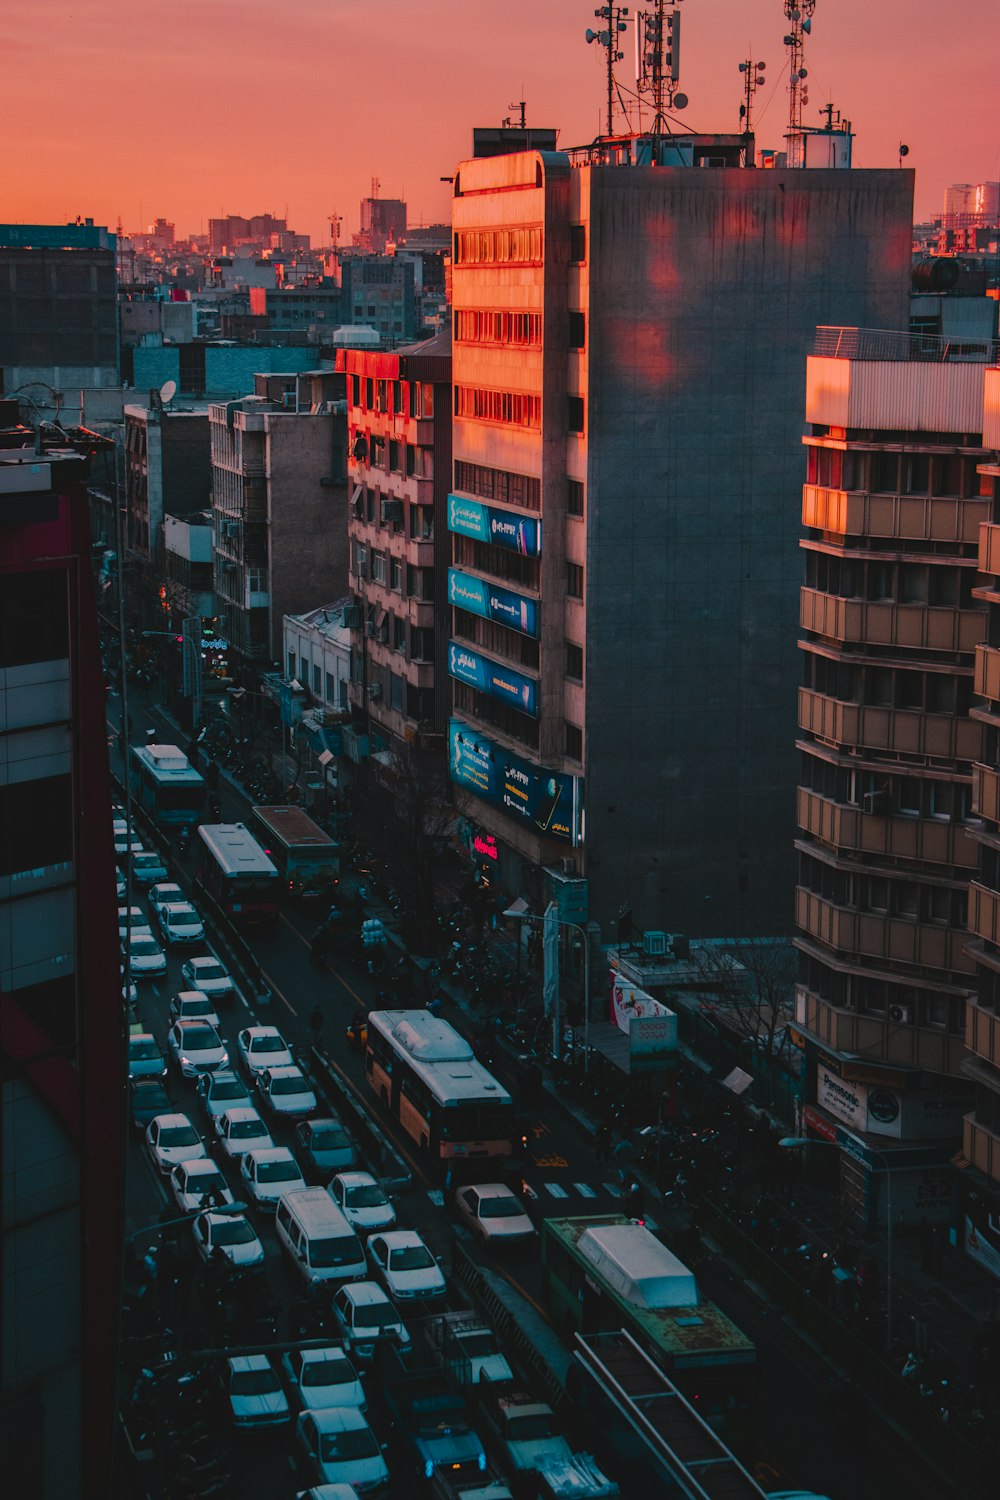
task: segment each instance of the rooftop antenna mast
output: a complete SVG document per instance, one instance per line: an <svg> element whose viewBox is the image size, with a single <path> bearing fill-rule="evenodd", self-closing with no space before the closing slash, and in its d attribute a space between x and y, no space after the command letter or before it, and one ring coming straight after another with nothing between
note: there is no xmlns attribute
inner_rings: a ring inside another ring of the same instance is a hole
<svg viewBox="0 0 1000 1500"><path fill-rule="evenodd" d="M619 38L628 25L629 7L615 4L609 4L594 10L595 18L607 24L599 31L588 28L585 34L588 45L596 42L607 51L607 135L610 139L613 135L613 118L615 87L614 67L616 62L623 60L624 54L618 50Z"/></svg>
<svg viewBox="0 0 1000 1500"><path fill-rule="evenodd" d="M522 132L526 129L526 101L522 100L510 103L507 107L512 111L519 110L519 127Z"/></svg>
<svg viewBox="0 0 1000 1500"><path fill-rule="evenodd" d="M689 102L687 95L679 91L681 14L678 6L681 1L655 0L654 8L636 13L636 80L638 92L651 97L654 113L652 133L654 165L662 161L662 139L671 134L666 112L684 110Z"/></svg>
<svg viewBox="0 0 1000 1500"><path fill-rule="evenodd" d="M739 63L739 72L744 75L744 102L740 107L740 118L744 143L744 158L746 166L754 166L752 148L753 137L752 118L753 103L757 91L766 82L765 75L766 64L763 60L755 64L750 58Z"/></svg>
<svg viewBox="0 0 1000 1500"><path fill-rule="evenodd" d="M785 14L791 25L789 32L782 39L789 52L789 135L800 132L802 127L802 109L808 104L807 69L803 66L805 38L811 33L813 16L817 0L785 0L784 7Z"/></svg>

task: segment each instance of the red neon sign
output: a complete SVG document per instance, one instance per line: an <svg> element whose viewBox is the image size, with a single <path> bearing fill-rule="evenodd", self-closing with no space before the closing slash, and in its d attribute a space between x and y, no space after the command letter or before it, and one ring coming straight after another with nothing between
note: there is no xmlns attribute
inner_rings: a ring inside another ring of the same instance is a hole
<svg viewBox="0 0 1000 1500"><path fill-rule="evenodd" d="M499 855L495 837L491 835L476 834L473 838L473 851L494 861L498 861Z"/></svg>

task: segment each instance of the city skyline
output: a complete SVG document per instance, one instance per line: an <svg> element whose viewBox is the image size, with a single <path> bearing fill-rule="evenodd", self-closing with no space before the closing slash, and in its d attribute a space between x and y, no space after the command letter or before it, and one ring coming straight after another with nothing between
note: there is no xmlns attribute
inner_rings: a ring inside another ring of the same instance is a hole
<svg viewBox="0 0 1000 1500"><path fill-rule="evenodd" d="M512 0L485 47L482 13L458 0L384 1L377 12L327 0L297 0L277 25L261 0L217 0L211 11L184 0L172 9L170 27L115 0L90 0L83 33L72 0L53 0L44 39L24 26L8 40L10 117L18 121L21 150L8 169L5 215L20 222L60 222L82 215L137 231L161 215L184 236L206 229L210 216L270 210L318 242L328 241L328 214L342 215L345 240L357 226L358 204L378 178L383 196L408 198L414 224L450 218L448 175L471 150L472 125L495 125L526 99L528 124L559 128L561 145L581 144L598 133L605 104L603 52L583 40L596 8L582 0L550 0L544 9ZM926 0L886 0L873 34L869 11L857 0L819 2L806 55L812 92L805 123L820 124L820 108L831 99L857 130L856 165L893 167L901 141L916 172L916 217L939 211L946 185L1000 176L1000 147L989 65L1000 27L991 0L969 0L960 33L935 28L940 9ZM683 9L682 84L691 101L682 125L703 130L736 130L742 89L737 64L748 55L768 61L768 82L757 97L757 144L781 148L787 112L783 6L777 0L692 0ZM627 100L633 55L631 17L617 76ZM68 171L66 140L79 144Z"/></svg>

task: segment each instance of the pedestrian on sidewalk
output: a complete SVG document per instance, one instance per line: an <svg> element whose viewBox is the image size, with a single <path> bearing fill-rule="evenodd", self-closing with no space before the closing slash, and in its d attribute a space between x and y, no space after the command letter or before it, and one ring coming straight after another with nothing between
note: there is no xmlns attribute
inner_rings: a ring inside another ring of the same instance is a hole
<svg viewBox="0 0 1000 1500"><path fill-rule="evenodd" d="M635 1146L626 1134L611 1151L611 1158L617 1170L620 1183L624 1187L631 1175L630 1170L635 1154Z"/></svg>

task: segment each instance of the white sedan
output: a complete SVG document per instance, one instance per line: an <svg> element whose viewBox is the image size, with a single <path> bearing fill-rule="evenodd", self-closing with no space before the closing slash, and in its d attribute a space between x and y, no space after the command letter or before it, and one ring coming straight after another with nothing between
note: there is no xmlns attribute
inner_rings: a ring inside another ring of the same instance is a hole
<svg viewBox="0 0 1000 1500"><path fill-rule="evenodd" d="M146 1142L157 1170L166 1175L179 1163L207 1157L206 1149L188 1117L180 1112L155 1116L146 1129Z"/></svg>
<svg viewBox="0 0 1000 1500"><path fill-rule="evenodd" d="M382 1489L389 1481L389 1472L379 1444L364 1415L356 1408L345 1407L303 1411L296 1424L296 1438L301 1457L318 1483L344 1482L353 1485L359 1494Z"/></svg>
<svg viewBox="0 0 1000 1500"><path fill-rule="evenodd" d="M307 1186L289 1148L273 1146L251 1149L242 1156L240 1169L245 1191L262 1210L274 1212L280 1198L286 1193Z"/></svg>
<svg viewBox="0 0 1000 1500"><path fill-rule="evenodd" d="M243 1214L224 1214L206 1211L197 1215L192 1226L194 1241L199 1254L203 1260L209 1260L215 1251L220 1249L234 1269L245 1270L263 1266L265 1253L261 1241Z"/></svg>
<svg viewBox="0 0 1000 1500"><path fill-rule="evenodd" d="M149 885L160 882L168 875L168 870L161 856L153 851L133 852L132 865L133 880L145 885Z"/></svg>
<svg viewBox="0 0 1000 1500"><path fill-rule="evenodd" d="M167 944L185 944L203 941L205 936L203 922L196 910L189 902L171 902L157 908L157 916L163 940Z"/></svg>
<svg viewBox="0 0 1000 1500"><path fill-rule="evenodd" d="M196 1085L202 1106L212 1123L228 1109L239 1106L247 1106L250 1102L249 1092L247 1086L240 1077L227 1068L200 1076Z"/></svg>
<svg viewBox="0 0 1000 1500"><path fill-rule="evenodd" d="M195 1212L201 1208L220 1207L234 1203L233 1196L216 1164L208 1156L179 1164L170 1172L169 1186L174 1199L182 1213Z"/></svg>
<svg viewBox="0 0 1000 1500"><path fill-rule="evenodd" d="M266 1068L291 1066L293 1062L290 1050L277 1028L273 1026L255 1026L242 1029L238 1036L238 1046L241 1056L251 1078Z"/></svg>
<svg viewBox="0 0 1000 1500"><path fill-rule="evenodd" d="M325 1347L294 1349L284 1355L281 1362L287 1381L300 1407L307 1409L334 1407L354 1407L364 1412L367 1404L361 1381L353 1365L339 1344Z"/></svg>
<svg viewBox="0 0 1000 1500"><path fill-rule="evenodd" d="M374 1274L395 1301L429 1300L444 1297L446 1290L445 1278L436 1260L417 1232L406 1230L396 1230L371 1236L367 1241L366 1252Z"/></svg>
<svg viewBox="0 0 1000 1500"><path fill-rule="evenodd" d="M457 1214L484 1243L496 1248L526 1244L536 1239L536 1230L522 1203L506 1184L488 1183L461 1188L456 1192L454 1201Z"/></svg>
<svg viewBox="0 0 1000 1500"><path fill-rule="evenodd" d="M183 1076L195 1078L202 1074L228 1068L229 1062L228 1053L215 1027L205 1021L188 1019L175 1022L168 1032L168 1045L170 1052Z"/></svg>
<svg viewBox="0 0 1000 1500"><path fill-rule="evenodd" d="M274 1427L288 1422L292 1413L276 1372L265 1354L230 1357L226 1363L223 1379L225 1395L231 1418L237 1428Z"/></svg>
<svg viewBox="0 0 1000 1500"><path fill-rule="evenodd" d="M132 938L129 945L128 960L129 977L133 979L148 979L164 974L167 970L167 960L163 951L150 933L144 933Z"/></svg>
<svg viewBox="0 0 1000 1500"><path fill-rule="evenodd" d="M158 912L161 906L173 903L186 903L187 897L181 887L175 883L169 882L162 882L153 885L148 892L148 898L153 909Z"/></svg>
<svg viewBox="0 0 1000 1500"><path fill-rule="evenodd" d="M132 936L146 935L152 937L152 930L149 917L141 907L134 905L128 908L121 905L118 909L118 928L120 942L124 943L127 933L131 930Z"/></svg>
<svg viewBox="0 0 1000 1500"><path fill-rule="evenodd" d="M130 853L134 856L145 852L144 847L134 832L130 832L126 823L122 820L115 822L113 830L114 847L116 855L120 856Z"/></svg>
<svg viewBox="0 0 1000 1500"><path fill-rule="evenodd" d="M352 1171L335 1174L327 1188L327 1192L357 1232L364 1234L394 1227L396 1220L395 1210L384 1192L371 1174L365 1171Z"/></svg>
<svg viewBox="0 0 1000 1500"><path fill-rule="evenodd" d="M199 990L214 999L223 999L232 996L234 989L233 981L219 960L213 956L200 956L188 960L182 967L181 973L187 988Z"/></svg>
<svg viewBox="0 0 1000 1500"><path fill-rule="evenodd" d="M256 1090L262 1106L279 1119L300 1119L314 1113L317 1108L317 1097L301 1069L293 1065L287 1066L262 1068L256 1075Z"/></svg>
<svg viewBox="0 0 1000 1500"><path fill-rule="evenodd" d="M194 990L182 990L171 999L169 1010L172 1020L188 1019L199 1020L218 1027L220 1022L212 1000L200 991Z"/></svg>
<svg viewBox="0 0 1000 1500"><path fill-rule="evenodd" d="M214 1120L221 1147L229 1156L236 1158L249 1151L273 1146L273 1141L265 1124L256 1110L247 1106L239 1106L228 1109Z"/></svg>
<svg viewBox="0 0 1000 1500"><path fill-rule="evenodd" d="M123 902L126 896L127 886L126 879L120 868L116 866L116 884L117 898L119 902Z"/></svg>

